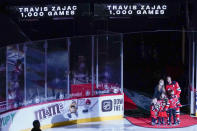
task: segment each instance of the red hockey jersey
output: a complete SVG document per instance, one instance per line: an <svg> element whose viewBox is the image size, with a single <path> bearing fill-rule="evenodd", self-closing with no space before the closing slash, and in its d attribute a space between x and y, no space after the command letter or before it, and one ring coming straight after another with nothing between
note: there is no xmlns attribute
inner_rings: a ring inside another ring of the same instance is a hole
<svg viewBox="0 0 197 131"><path fill-rule="evenodd" d="M159 108L158 117L167 117L167 112L166 114L167 106L167 101L164 99L162 99L158 101L160 105Z"/></svg>
<svg viewBox="0 0 197 131"><path fill-rule="evenodd" d="M180 97L181 89L178 83L179 82L174 81L170 84L166 85L166 90L169 94L170 91L174 91L174 95L175 95L179 98Z"/></svg>
<svg viewBox="0 0 197 131"><path fill-rule="evenodd" d="M157 118L159 109L159 105L157 104L151 104L150 111L151 117L153 118Z"/></svg>
<svg viewBox="0 0 197 131"><path fill-rule="evenodd" d="M179 101L177 97L174 95L170 97L167 104L167 109L170 108L174 108L174 109L182 106Z"/></svg>

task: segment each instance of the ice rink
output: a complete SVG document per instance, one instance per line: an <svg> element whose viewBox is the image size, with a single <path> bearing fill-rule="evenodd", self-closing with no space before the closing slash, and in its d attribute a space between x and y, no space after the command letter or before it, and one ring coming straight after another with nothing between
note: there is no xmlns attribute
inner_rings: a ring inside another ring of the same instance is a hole
<svg viewBox="0 0 197 131"><path fill-rule="evenodd" d="M92 122L75 125L73 125L62 127L58 127L45 130L44 131L77 131L154 131L152 130L159 131L166 131L170 130L175 131L196 131L197 129L197 125L183 128L162 129L154 128L147 128L136 126L132 124L126 119L121 119L123 120L104 121L100 122Z"/></svg>

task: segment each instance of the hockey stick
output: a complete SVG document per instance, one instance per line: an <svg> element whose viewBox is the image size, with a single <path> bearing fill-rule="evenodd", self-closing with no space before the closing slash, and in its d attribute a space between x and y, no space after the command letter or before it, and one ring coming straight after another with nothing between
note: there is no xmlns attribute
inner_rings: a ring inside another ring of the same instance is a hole
<svg viewBox="0 0 197 131"><path fill-rule="evenodd" d="M93 110L91 109L98 103L98 99L89 109L89 110Z"/></svg>
<svg viewBox="0 0 197 131"><path fill-rule="evenodd" d="M89 109L84 109L83 112L86 113L93 110L91 109L98 103L98 99Z"/></svg>

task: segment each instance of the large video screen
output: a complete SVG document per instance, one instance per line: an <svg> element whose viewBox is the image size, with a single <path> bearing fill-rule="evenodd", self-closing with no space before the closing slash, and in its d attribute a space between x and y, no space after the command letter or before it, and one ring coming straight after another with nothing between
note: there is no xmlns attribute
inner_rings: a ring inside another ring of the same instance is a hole
<svg viewBox="0 0 197 131"><path fill-rule="evenodd" d="M46 5L39 5L17 6L10 6L8 9L8 10L12 16L13 15L15 18L20 19L33 19L38 18L36 19L45 18L52 18L67 17L84 16L89 15L90 9L89 4L50 4Z"/></svg>
<svg viewBox="0 0 197 131"><path fill-rule="evenodd" d="M102 16L109 17L131 17L135 16L162 17L167 17L176 16L181 13L181 8L182 2L157 1L151 2L152 1L140 2L142 1L136 2L124 2L119 1L113 2L109 1L101 2L94 1L92 2L85 2L81 3L77 2L73 3L66 2L59 4L55 3L45 4L21 5L8 6L7 10L11 16L20 20L32 19L53 18L72 17L85 16L104 17Z"/></svg>
<svg viewBox="0 0 197 131"><path fill-rule="evenodd" d="M172 4L164 3L127 3L104 3L106 4L101 3L97 3L95 4L94 5L94 16L101 16L118 17L123 17L140 16L151 16L158 17L169 16L179 13L177 12L178 10L180 5L179 4L175 4L171 3Z"/></svg>

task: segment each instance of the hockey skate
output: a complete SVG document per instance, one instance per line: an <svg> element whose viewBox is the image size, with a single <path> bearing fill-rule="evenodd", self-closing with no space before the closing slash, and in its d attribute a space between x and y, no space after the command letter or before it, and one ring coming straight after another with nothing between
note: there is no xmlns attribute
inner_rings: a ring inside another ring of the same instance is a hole
<svg viewBox="0 0 197 131"><path fill-rule="evenodd" d="M170 122L168 122L168 125L171 126L173 124Z"/></svg>
<svg viewBox="0 0 197 131"><path fill-rule="evenodd" d="M151 125L154 126L156 125L155 122L152 122Z"/></svg>
<svg viewBox="0 0 197 131"><path fill-rule="evenodd" d="M180 120L177 120L177 125L180 125Z"/></svg>

